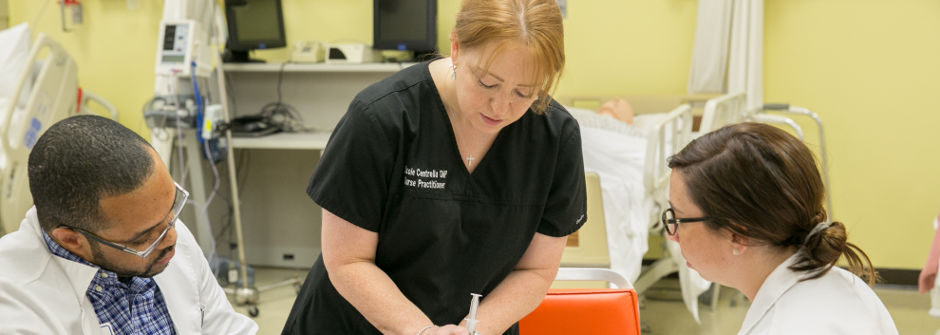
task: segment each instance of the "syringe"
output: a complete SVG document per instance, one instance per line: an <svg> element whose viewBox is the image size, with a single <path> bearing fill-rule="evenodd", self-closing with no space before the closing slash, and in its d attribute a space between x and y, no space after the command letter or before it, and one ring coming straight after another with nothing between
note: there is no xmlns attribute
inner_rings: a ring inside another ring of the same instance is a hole
<svg viewBox="0 0 940 335"><path fill-rule="evenodd" d="M480 294L471 293L472 298L470 308L469 314L469 318L465 319L467 321L466 326L468 333L472 335L476 334L475 328L477 323L476 316L479 303Z"/></svg>

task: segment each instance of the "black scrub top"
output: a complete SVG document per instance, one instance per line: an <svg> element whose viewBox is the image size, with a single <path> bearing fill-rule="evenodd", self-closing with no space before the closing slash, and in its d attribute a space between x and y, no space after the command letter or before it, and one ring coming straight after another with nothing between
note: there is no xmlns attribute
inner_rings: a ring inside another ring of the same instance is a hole
<svg viewBox="0 0 940 335"><path fill-rule="evenodd" d="M471 293L488 294L513 270L536 233L559 237L574 233L586 220L585 186L579 126L567 111L554 100L542 116L529 111L519 120L503 128L488 151L470 175L459 153L449 120L426 63L419 63L375 84L358 94L335 129L308 186L307 193L321 207L359 227L379 233L375 262L389 276L408 299L415 304L436 324L459 324L469 311ZM321 256L310 271L288 318L283 334L379 334L377 330L337 292L327 276ZM515 325L505 334L518 334Z"/></svg>

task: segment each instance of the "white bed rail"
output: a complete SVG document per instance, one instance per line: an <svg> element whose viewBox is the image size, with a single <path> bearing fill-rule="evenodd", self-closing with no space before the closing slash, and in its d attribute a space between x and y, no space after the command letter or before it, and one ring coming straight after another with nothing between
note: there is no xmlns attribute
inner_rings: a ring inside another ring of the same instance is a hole
<svg viewBox="0 0 940 335"><path fill-rule="evenodd" d="M30 51L26 64L15 89L12 102L0 121L0 157L0 207L0 227L9 232L15 230L25 213L32 205L32 199L28 189L27 162L29 152L44 130L53 123L75 112L77 101L77 73L76 64L62 46L41 32Z"/></svg>
<svg viewBox="0 0 940 335"><path fill-rule="evenodd" d="M727 125L743 121L746 116L746 95L743 93L732 93L711 99L706 103L701 122L698 130L701 135L718 129Z"/></svg>
<svg viewBox="0 0 940 335"><path fill-rule="evenodd" d="M653 205L650 216L651 227L656 227L660 214L667 205L667 196L666 192L669 181L669 169L666 161L668 157L678 152L691 140L692 114L691 105L685 104L675 108L670 112L653 127L648 130L646 156L644 163L644 187L647 197L653 201Z"/></svg>
<svg viewBox="0 0 940 335"><path fill-rule="evenodd" d="M691 139L692 117L691 107L683 104L672 111L649 131L644 174L644 185L648 199L652 200L649 216L650 234L663 234L665 228L659 223L662 211L668 207L668 187L670 170L667 165L668 157L680 151ZM688 282L688 269L684 267L684 262L675 242L666 240L664 246L664 255L641 273L634 285L637 294L644 294L655 282L671 273L680 272L680 282ZM692 287L687 284L682 284L684 300L689 300L685 295L694 295ZM687 305L694 318L698 320L697 309L687 301Z"/></svg>
<svg viewBox="0 0 940 335"><path fill-rule="evenodd" d="M119 115L116 107L107 100L100 96L88 90L81 90L81 100L79 104L79 113L88 114L94 114L88 106L91 105L90 102L95 102L107 112L107 116L116 121L118 120Z"/></svg>

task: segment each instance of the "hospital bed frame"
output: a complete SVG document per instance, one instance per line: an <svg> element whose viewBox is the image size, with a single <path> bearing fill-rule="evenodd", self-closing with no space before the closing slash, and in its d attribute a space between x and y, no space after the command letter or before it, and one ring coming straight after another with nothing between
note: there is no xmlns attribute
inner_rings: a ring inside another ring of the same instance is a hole
<svg viewBox="0 0 940 335"><path fill-rule="evenodd" d="M723 95L709 100L706 104L702 119L697 132L700 135L716 130L727 125L744 121L747 117L746 100L746 95L743 93L734 93Z"/></svg>
<svg viewBox="0 0 940 335"><path fill-rule="evenodd" d="M650 204L647 222L647 234L663 234L663 229L659 222L662 211L669 206L667 190L669 179L669 170L666 164L667 158L682 149L691 139L693 123L692 105L704 105L703 100L713 96L699 95L700 96L674 97L644 96L638 99L634 97L627 98L630 104L639 115L649 115L649 118L635 118L635 125L644 131L647 141L643 166L643 196L648 199ZM678 271L683 282L688 275L688 270L681 267L684 263L676 245L666 250L663 257L644 269L640 274L635 286L636 292L642 294L654 283L665 276ZM600 98L578 97L568 100L567 105L578 108L595 108L608 98ZM711 104L715 106L724 106L720 104Z"/></svg>
<svg viewBox="0 0 940 335"><path fill-rule="evenodd" d="M16 230L25 213L32 205L32 199L29 190L27 172L27 163L29 152L40 136L52 124L74 113L77 109L77 65L62 46L41 32L30 51L25 68L21 74L9 107L0 119L0 156L5 156L5 160L0 162L0 227L8 233ZM46 58L40 58L44 53Z"/></svg>
<svg viewBox="0 0 940 335"><path fill-rule="evenodd" d="M705 95L682 97L658 97L628 98L629 103L638 111L638 115L655 114L644 120L636 119L636 124L645 130L647 138L643 175L643 183L644 195L651 204L648 215L648 234L664 235L664 230L659 222L662 211L668 207L668 198L669 170L667 166L668 157L680 151L692 138L693 117L692 105L705 106L700 120L699 133L707 132L728 124L745 120L745 96L741 94L730 94L721 96ZM676 243L666 239L663 243L663 256L651 265L644 268L635 284L635 290L642 295L658 280L672 273L678 272L682 287L683 299L691 313L697 318L697 296L703 289L692 282L700 282L686 266ZM581 108L590 107L591 99L585 98L575 98L570 104L576 106L581 102ZM593 107L599 106L601 100L595 100ZM673 108L667 113L660 113L668 108Z"/></svg>
<svg viewBox="0 0 940 335"><path fill-rule="evenodd" d="M40 33L30 49L25 65L21 70L15 91L11 98L9 107L0 116L0 189L0 236L16 229L33 202L28 187L27 163L30 150L43 132L56 122L74 114L94 114L89 107L93 101L106 111L111 118L117 120L117 108L98 94L78 88L76 64L63 47L45 34Z"/></svg>
<svg viewBox="0 0 940 335"><path fill-rule="evenodd" d="M668 198L668 189L670 170L667 166L668 157L678 152L691 140L692 121L691 106L686 104L675 109L649 131L644 168L644 186L646 196L654 202L649 211L650 234L662 234L664 230L661 224L659 224L662 211L669 207ZM679 270L678 264L682 263L681 255L673 252L654 262L642 273L635 284L636 292L643 294L654 283L665 276Z"/></svg>

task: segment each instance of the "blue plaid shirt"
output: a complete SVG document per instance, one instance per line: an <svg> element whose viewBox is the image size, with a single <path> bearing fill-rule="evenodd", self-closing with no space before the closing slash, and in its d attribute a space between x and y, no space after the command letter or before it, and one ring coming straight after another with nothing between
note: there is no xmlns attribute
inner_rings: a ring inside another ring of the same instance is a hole
<svg viewBox="0 0 940 335"><path fill-rule="evenodd" d="M156 282L151 278L132 277L128 285L119 280L116 273L99 268L88 288L86 294L94 308L100 324L109 323L114 334L176 334L164 299ZM90 266L97 267L65 249L43 232L43 236L48 247L53 254L62 258Z"/></svg>

